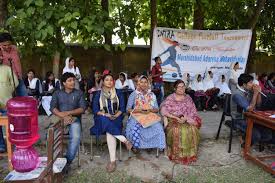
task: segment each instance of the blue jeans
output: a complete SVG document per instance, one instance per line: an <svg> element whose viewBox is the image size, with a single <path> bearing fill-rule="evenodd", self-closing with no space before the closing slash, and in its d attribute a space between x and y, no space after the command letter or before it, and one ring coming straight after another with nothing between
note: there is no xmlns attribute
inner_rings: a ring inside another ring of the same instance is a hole
<svg viewBox="0 0 275 183"><path fill-rule="evenodd" d="M70 125L69 126L69 142L66 156L68 164L70 164L73 160L74 159L77 152L80 144L81 132L81 123L79 118L77 118L75 122L74 122Z"/></svg>
<svg viewBox="0 0 275 183"><path fill-rule="evenodd" d="M164 90L163 83L155 83L157 82L153 83L154 90L155 89L160 89L160 91L159 95L156 96L158 104L159 106L163 100L164 96Z"/></svg>
<svg viewBox="0 0 275 183"><path fill-rule="evenodd" d="M6 148L4 137L3 138L2 126L0 126L0 148L1 150L5 150ZM1 109L0 110L1 115L5 116L6 115L6 111Z"/></svg>
<svg viewBox="0 0 275 183"><path fill-rule="evenodd" d="M16 95L19 96L28 96L26 87L23 80L21 79L17 80L19 81L19 84L16 89Z"/></svg>

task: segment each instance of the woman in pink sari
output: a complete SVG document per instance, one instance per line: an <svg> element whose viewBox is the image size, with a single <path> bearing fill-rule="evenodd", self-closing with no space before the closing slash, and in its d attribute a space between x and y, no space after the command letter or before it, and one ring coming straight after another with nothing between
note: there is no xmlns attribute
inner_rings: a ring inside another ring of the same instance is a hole
<svg viewBox="0 0 275 183"><path fill-rule="evenodd" d="M196 161L197 157L199 140L199 129L201 125L201 118L198 116L196 108L190 96L185 94L185 83L181 80L177 80L174 85L175 92L167 97L161 105L161 114L167 119L165 123L166 128L167 142L167 150L169 159L177 163L186 164Z"/></svg>

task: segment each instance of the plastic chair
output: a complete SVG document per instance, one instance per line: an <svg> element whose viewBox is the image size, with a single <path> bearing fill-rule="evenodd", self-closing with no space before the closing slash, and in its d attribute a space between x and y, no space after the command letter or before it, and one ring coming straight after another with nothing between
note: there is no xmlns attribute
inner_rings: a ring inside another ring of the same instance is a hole
<svg viewBox="0 0 275 183"><path fill-rule="evenodd" d="M216 137L216 139L217 141L219 137L222 124L225 120L226 115L227 116L231 118L230 134L229 141L228 153L231 153L231 149L233 134L233 130L235 126L235 120L237 120L233 118L231 114L231 94L226 94L224 99L223 110L222 116L220 122Z"/></svg>

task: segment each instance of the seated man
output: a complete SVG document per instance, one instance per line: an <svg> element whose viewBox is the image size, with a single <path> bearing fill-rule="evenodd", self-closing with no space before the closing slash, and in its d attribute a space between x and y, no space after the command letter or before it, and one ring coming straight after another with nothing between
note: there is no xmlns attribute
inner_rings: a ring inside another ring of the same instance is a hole
<svg viewBox="0 0 275 183"><path fill-rule="evenodd" d="M59 117L64 120L64 124L69 126L69 142L66 156L67 160L67 166L68 168L75 157L77 151L80 143L81 131L81 120L80 122L81 114L85 112L86 106L86 102L85 102L83 93L79 90L75 89L75 75L67 72L61 76L61 81L64 87L63 89L55 92L52 97L50 111L55 115Z"/></svg>
<svg viewBox="0 0 275 183"><path fill-rule="evenodd" d="M12 75L11 67L8 66L3 64L3 60L1 57L0 62L0 74L1 72L0 83L1 88L0 91L0 116L6 114L6 104L9 99L12 98L12 94L15 89L18 85L18 80L16 75L15 74L14 72ZM2 131L2 127L0 125L0 153L2 153L6 151L6 148L4 140Z"/></svg>
<svg viewBox="0 0 275 183"><path fill-rule="evenodd" d="M232 96L231 109L232 117L236 119L236 125L235 127L239 129L245 134L247 126L246 121L242 113L243 112L248 111L252 111L257 107L261 105L261 96L260 92L261 90L260 86L253 84L253 77L247 74L241 74L239 78L238 77L238 82L237 89L232 92ZM254 124L253 130L252 133L252 144L254 144L258 142L267 142L267 143L271 142L272 138L272 130L257 124Z"/></svg>

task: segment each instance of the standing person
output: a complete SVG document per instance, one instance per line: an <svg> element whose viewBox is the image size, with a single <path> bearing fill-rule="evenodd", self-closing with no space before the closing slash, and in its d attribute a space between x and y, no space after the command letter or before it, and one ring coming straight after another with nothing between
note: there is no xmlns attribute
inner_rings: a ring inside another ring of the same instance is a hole
<svg viewBox="0 0 275 183"><path fill-rule="evenodd" d="M102 79L103 80L102 87L101 91L96 91L93 98L92 103L92 112L93 110L95 124L90 130L91 134L95 134L98 139L101 134L106 134L108 148L110 157L110 161L107 165L106 169L109 173L115 171L116 167L116 147L117 139L126 144L127 149L131 149L132 147L131 143L122 135L122 128L123 114L125 111L125 105L124 98L119 90L116 90L114 86L114 80L112 74L105 74Z"/></svg>
<svg viewBox="0 0 275 183"><path fill-rule="evenodd" d="M163 84L164 86L163 77L162 79L164 73L166 72L162 72L162 70L161 66L162 62L160 57L155 57L154 60L155 60L155 64L152 68L152 70L153 86L154 90L159 90L159 94L157 96L157 101L159 106L163 100L164 96L164 88Z"/></svg>
<svg viewBox="0 0 275 183"><path fill-rule="evenodd" d="M60 90L61 88L60 81L54 77L54 76L53 72L50 71L46 73L46 77L42 84L43 91L42 96L42 100L41 100L43 108L48 116L50 116L52 114L50 110L50 105L52 98L53 93L57 90Z"/></svg>
<svg viewBox="0 0 275 183"><path fill-rule="evenodd" d="M229 77L229 87L233 93L234 90L236 90L238 81L239 74L238 72L239 66L239 62L232 62L230 66Z"/></svg>
<svg viewBox="0 0 275 183"><path fill-rule="evenodd" d="M139 78L138 85L137 89L131 94L128 100L127 107L127 111L131 114L128 120L126 128L126 137L130 140L133 145L134 149L132 150L145 149L156 148L163 149L166 147L164 130L162 125L160 116L157 115L159 111L157 102L156 97L153 92L149 89L149 81L147 77L143 75ZM149 122L151 119L154 123L150 126L145 128L140 124L144 122Z"/></svg>
<svg viewBox="0 0 275 183"><path fill-rule="evenodd" d="M243 112L249 111L253 111L254 110L261 105L262 102L261 97L261 93L260 95L261 89L259 85L257 85L253 84L253 77L247 74L241 74L239 78L238 79L238 83L236 91L232 91L231 104L231 113L233 117L233 118L237 119L236 122L235 127L239 129L240 129L243 134L243 137L245 137L246 130L247 128L247 124L243 114ZM265 142L269 143L272 139L272 130L260 125L256 124L254 124L252 132L252 144L254 144L258 142Z"/></svg>
<svg viewBox="0 0 275 183"><path fill-rule="evenodd" d="M66 155L67 163L67 171L75 156L77 151L80 143L81 131L81 114L85 113L86 107L86 103L84 99L83 92L79 90L75 89L75 74L66 72L61 77L61 81L64 87L62 90L58 90L53 94L50 106L50 111L55 115L60 118L64 120L64 124L69 126L69 142L67 151Z"/></svg>
<svg viewBox="0 0 275 183"><path fill-rule="evenodd" d="M31 69L29 69L27 73L27 76L25 80L24 81L25 85L27 89L27 93L29 97L30 96L37 98L35 99L39 99L40 95L42 92L42 87L39 79L35 77L35 71Z"/></svg>
<svg viewBox="0 0 275 183"><path fill-rule="evenodd" d="M18 81L16 74L13 73L12 72L10 67L6 65L3 64L3 59L0 58L0 74L1 72L0 81L0 116L6 114L6 104L9 99L12 98L12 93L13 93L15 89L14 86L17 87L19 82ZM2 131L2 127L0 125L0 153L2 153L6 151L6 148L4 140ZM14 74L14 76L12 75Z"/></svg>
<svg viewBox="0 0 275 183"><path fill-rule="evenodd" d="M80 71L78 67L76 66L75 65L75 59L72 57L67 57L67 59L65 61L65 67L63 69L62 75L63 74L67 72L72 73L74 74L76 79L75 83L75 87L76 89L80 89L80 83L82 78L81 77Z"/></svg>
<svg viewBox="0 0 275 183"><path fill-rule="evenodd" d="M0 56L3 60L3 64L6 65L11 66L12 63L12 68L14 72L16 77L18 78L19 84L17 88L16 89L16 95L19 96L27 96L27 92L26 87L24 84L23 78L22 77L22 73L21 64L18 51L16 47L13 43L13 39L11 35L8 33L1 33L0 36Z"/></svg>
<svg viewBox="0 0 275 183"><path fill-rule="evenodd" d="M201 126L201 119L198 115L196 108L192 100L189 96L185 94L185 89L186 87L184 81L178 79L174 84L174 93L170 95L165 99L161 105L161 114L167 118L167 123L165 123L167 139L167 150L169 159L177 163L185 164L189 164L197 159L199 140L199 129Z"/></svg>

